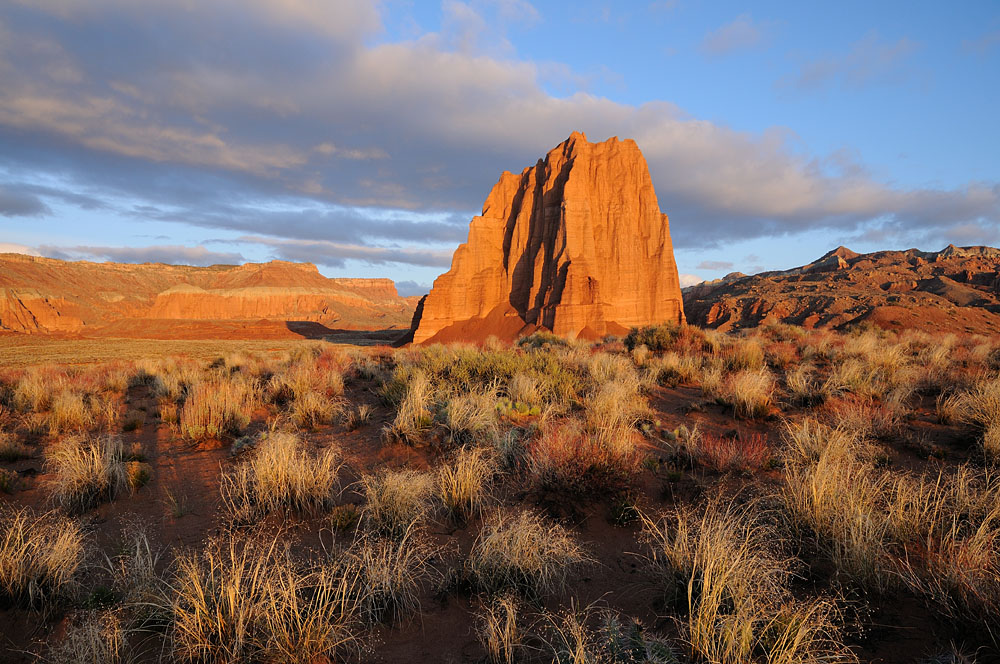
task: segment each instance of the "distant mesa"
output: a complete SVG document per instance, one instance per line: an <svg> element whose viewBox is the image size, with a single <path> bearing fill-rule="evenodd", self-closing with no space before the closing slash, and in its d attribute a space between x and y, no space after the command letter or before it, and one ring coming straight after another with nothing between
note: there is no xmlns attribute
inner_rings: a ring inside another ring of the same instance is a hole
<svg viewBox="0 0 1000 664"><path fill-rule="evenodd" d="M620 334L637 325L684 321L683 303L666 214L661 213L644 156L634 141L613 139L591 144L582 133L576 132L519 175L504 171L486 200L481 215L472 219L468 239L455 252L450 270L436 279L432 289L417 308L411 329L414 343L460 340L483 340L491 335L510 340L542 328L566 337L598 338L607 334Z"/></svg>
<svg viewBox="0 0 1000 664"><path fill-rule="evenodd" d="M841 246L810 263L790 270L766 272L750 276L736 273L684 289L685 310L691 323L725 331L748 328L774 322L838 329L865 322L891 329L917 329L931 332L1000 333L1000 249L981 246L961 247L949 246L938 252L926 252L915 249L860 254Z"/></svg>
<svg viewBox="0 0 1000 664"><path fill-rule="evenodd" d="M390 279L331 279L320 274L314 265L281 261L200 267L159 264L130 264L75 262L13 254L0 254L0 332L156 338L235 336L239 338L303 336L294 330L327 328L361 330L408 328L417 299L400 297Z"/></svg>

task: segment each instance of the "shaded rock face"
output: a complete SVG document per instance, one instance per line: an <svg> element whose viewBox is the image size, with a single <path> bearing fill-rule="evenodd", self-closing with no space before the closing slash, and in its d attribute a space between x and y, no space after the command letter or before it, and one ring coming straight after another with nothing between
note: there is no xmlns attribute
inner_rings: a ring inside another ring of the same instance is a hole
<svg viewBox="0 0 1000 664"><path fill-rule="evenodd" d="M320 274L314 265L279 261L231 266L198 267L155 264L128 264L73 262L11 254L0 254L0 331L39 334L61 333L95 335L110 334L156 334L159 327L166 339L176 334L177 324L169 321L261 321L306 322L343 329L406 329L415 306L413 299L400 297L390 279L330 279ZM138 320L134 330L124 323Z"/></svg>
<svg viewBox="0 0 1000 664"><path fill-rule="evenodd" d="M890 329L914 328L931 332L961 332L1000 334L1000 249L989 247L957 247L950 245L940 252L925 252L914 249L861 254L839 247L813 262L798 268L755 275L730 275L720 280L706 282L684 289L685 308L692 323L725 331L753 327L771 322L781 322L813 327L840 328L865 321Z"/></svg>
<svg viewBox="0 0 1000 664"><path fill-rule="evenodd" d="M633 326L684 320L683 307L667 216L661 213L645 160L634 141L613 138L601 143L589 143L583 134L574 133L535 165L516 175L505 171L485 201L482 213L471 221L468 241L456 250L450 270L436 280L413 322L413 342L484 339L489 335L512 339L541 327L567 337L593 337L622 332Z"/></svg>

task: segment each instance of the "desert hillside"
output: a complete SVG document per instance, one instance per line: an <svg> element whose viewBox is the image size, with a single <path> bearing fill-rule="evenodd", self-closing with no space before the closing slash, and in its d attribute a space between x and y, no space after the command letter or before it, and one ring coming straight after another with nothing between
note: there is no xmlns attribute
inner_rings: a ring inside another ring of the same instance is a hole
<svg viewBox="0 0 1000 664"><path fill-rule="evenodd" d="M161 264L131 264L72 262L14 254L0 254L0 331L36 334L173 338L179 334L214 337L247 334L279 337L283 331L330 328L349 329L387 329L407 326L412 316L415 299L400 297L390 279L331 279L320 274L314 265L274 261L268 263L198 267Z"/></svg>
<svg viewBox="0 0 1000 664"><path fill-rule="evenodd" d="M992 334L1000 332L1000 249L980 246L958 248L951 244L940 252L926 252L915 249L858 254L844 247L831 251L816 261L795 269L763 273L751 276L735 273L718 280L684 289L684 308L689 320L696 325L727 330L753 327L765 322L783 322L812 327L841 328L848 324L868 321L883 328L898 329L912 328L931 332L946 331Z"/></svg>

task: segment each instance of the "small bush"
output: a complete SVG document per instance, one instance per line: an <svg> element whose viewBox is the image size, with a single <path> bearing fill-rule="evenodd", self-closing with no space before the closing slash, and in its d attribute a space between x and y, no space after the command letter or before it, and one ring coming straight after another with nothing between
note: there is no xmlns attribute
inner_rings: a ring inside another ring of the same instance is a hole
<svg viewBox="0 0 1000 664"><path fill-rule="evenodd" d="M721 398L733 408L736 416L750 418L762 417L768 414L772 405L775 387L773 376L766 370L756 370L742 371L732 375L727 379L724 385Z"/></svg>
<svg viewBox="0 0 1000 664"><path fill-rule="evenodd" d="M629 352L633 352L638 347L644 345L649 351L656 352L671 350L681 334L681 329L679 325L673 323L655 326L648 326L640 328L632 328L624 339L624 343Z"/></svg>
<svg viewBox="0 0 1000 664"><path fill-rule="evenodd" d="M361 482L366 499L363 514L365 525L372 532L396 539L401 539L425 518L430 508L430 498L434 488L434 478L431 474L408 470L384 470L374 474L362 476Z"/></svg>
<svg viewBox="0 0 1000 664"><path fill-rule="evenodd" d="M69 390L63 390L56 395L51 404L51 410L48 417L48 426L50 435L55 436L67 432L81 432L90 427L93 422L93 418L83 394Z"/></svg>
<svg viewBox="0 0 1000 664"><path fill-rule="evenodd" d="M191 388L182 410L180 418L180 430L185 437L197 441L220 438L227 435L238 435L243 432L250 422L252 412L258 402L258 387L253 381L237 377L226 379L217 379L198 383Z"/></svg>
<svg viewBox="0 0 1000 664"><path fill-rule="evenodd" d="M707 434L693 439L689 451L698 462L717 472L748 472L762 469L772 458L770 447L765 436L758 434L751 434L737 437L731 436L716 436Z"/></svg>
<svg viewBox="0 0 1000 664"><path fill-rule="evenodd" d="M493 458L484 448L463 448L456 456L453 462L440 468L437 476L438 497L452 521L461 523L479 512L488 500L492 477L495 473L495 464Z"/></svg>
<svg viewBox="0 0 1000 664"><path fill-rule="evenodd" d="M467 570L471 581L477 587L491 593L507 590L519 592L531 598L537 598L563 589L573 568L587 560L582 549L568 532L560 526L545 522L540 516L528 511L522 511L512 516L498 511L482 528L467 562Z"/></svg>
<svg viewBox="0 0 1000 664"><path fill-rule="evenodd" d="M32 450L22 443L14 433L8 432L0 431L0 461L9 462L13 462L22 459L29 458L33 456Z"/></svg>
<svg viewBox="0 0 1000 664"><path fill-rule="evenodd" d="M327 447L314 454L307 451L296 434L289 432L272 432L260 435L247 461L223 476L221 488L223 501L231 515L243 522L250 522L258 515L286 508L304 512L312 512L329 507L340 493L339 472L341 466L338 449Z"/></svg>
<svg viewBox="0 0 1000 664"><path fill-rule="evenodd" d="M418 613L420 608L419 593L431 573L427 562L433 551L412 528L397 540L377 538L363 538L355 547L353 558L360 573L362 614L367 623L376 623L385 620L401 620L409 615Z"/></svg>
<svg viewBox="0 0 1000 664"><path fill-rule="evenodd" d="M119 664L130 661L128 646L129 631L123 624L118 615L111 611L89 612L70 623L61 642L50 650L43 661L53 664L92 664L98 662L102 664Z"/></svg>
<svg viewBox="0 0 1000 664"><path fill-rule="evenodd" d="M79 526L75 521L53 514L36 515L25 508L17 509L1 508L0 513L0 592L6 600L36 608L44 607L48 602L68 594L76 586L77 574L84 560L84 536Z"/></svg>
<svg viewBox="0 0 1000 664"><path fill-rule="evenodd" d="M537 488L574 494L585 494L597 489L622 488L637 471L641 460L634 441L639 434L633 431L604 443L595 435L588 433L584 424L575 418L544 427L540 436L529 444L527 455L528 471L533 483Z"/></svg>
<svg viewBox="0 0 1000 664"><path fill-rule="evenodd" d="M111 500L129 488L129 476L126 466L124 449L121 439L112 435L104 435L97 438L85 439L78 437L69 437L53 445L46 454L46 462L51 471L51 477L48 481L54 500L64 508L74 511L82 511L104 501Z"/></svg>

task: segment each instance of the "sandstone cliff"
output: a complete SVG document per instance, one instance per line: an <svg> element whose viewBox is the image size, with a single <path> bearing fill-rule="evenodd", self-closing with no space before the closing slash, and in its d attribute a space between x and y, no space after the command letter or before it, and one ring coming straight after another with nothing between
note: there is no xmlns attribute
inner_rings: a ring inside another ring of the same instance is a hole
<svg viewBox="0 0 1000 664"><path fill-rule="evenodd" d="M491 335L511 339L541 327L567 337L596 337L611 333L622 333L632 326L683 320L684 315L667 216L661 213L645 160L634 141L613 138L601 143L589 143L584 135L575 132L535 165L516 175L505 171L487 198L481 215L471 221L468 241L456 250L450 270L438 278L413 319L413 339L415 343L456 339L479 340Z"/></svg>
<svg viewBox="0 0 1000 664"><path fill-rule="evenodd" d="M176 334L176 321L274 321L316 324L344 329L375 329L406 328L416 303L398 295L391 279L330 279L320 274L314 265L279 261L233 266L194 267L159 264L128 264L71 262L13 254L0 254L0 331L40 334L63 333L92 335L115 334L141 335Z"/></svg>
<svg viewBox="0 0 1000 664"><path fill-rule="evenodd" d="M771 321L798 324L806 326L838 328L865 321L893 329L909 328L945 332L1000 333L1000 249L988 247L955 247L950 245L940 252L923 252L916 249L859 254L841 247L802 267L750 276L737 274L684 289L685 309L690 321L697 325L725 330L753 327Z"/></svg>

